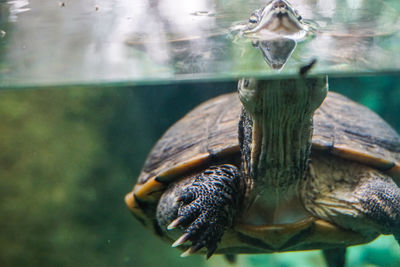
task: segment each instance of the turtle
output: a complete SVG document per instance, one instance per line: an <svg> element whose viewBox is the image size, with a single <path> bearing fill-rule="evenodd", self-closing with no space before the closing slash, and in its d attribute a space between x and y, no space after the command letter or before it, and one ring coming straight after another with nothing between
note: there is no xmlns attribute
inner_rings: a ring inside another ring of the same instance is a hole
<svg viewBox="0 0 400 267"><path fill-rule="evenodd" d="M300 69L298 77L270 80L259 80L252 78L239 79L237 93L225 94L207 101L194 109L169 128L155 145L147 158L134 189L125 196L125 202L135 217L162 239L183 250L182 257L197 253L204 253L209 257L215 253L229 255L244 253L269 253L321 249L329 266L344 266L346 247L370 242L382 234L391 234L400 242L400 136L391 126L371 110L337 93L329 92L327 76L308 77L312 63ZM275 0L268 2L273 6L286 10L286 1Z"/></svg>
<svg viewBox="0 0 400 267"><path fill-rule="evenodd" d="M190 212L202 213L175 246L189 239L194 243L195 249L189 248L190 254L203 245L214 250L217 242L222 239L216 252L224 254L249 253L262 253L317 249L323 249L328 256L335 251L333 258L344 258L344 247L370 242L380 234L394 233L398 241L400 237L400 191L397 185L400 175L400 139L397 133L375 113L337 93L329 92L323 103L314 113L311 158L303 160L305 177L301 176L297 182L284 182L296 184L301 192L300 199L310 216L291 223L251 223L251 217L246 221L241 220L246 216L255 216L246 212L249 205L253 205L253 213L259 210L260 203L250 197L257 183L243 192L239 167L242 160L241 150L249 154L250 145L246 139L257 134L257 128L252 128L245 114L236 93L226 94L210 100L197 107L170 128L156 144L149 155L133 191L126 195L126 203L136 218L169 243L176 237L166 232L167 225L173 222L172 229L179 224L186 226L191 223L185 220L195 216ZM207 236L202 236L192 230L198 226L200 230L206 222L216 216L213 206L218 210L228 204L232 206L215 222L216 229L204 231ZM274 213L264 207L264 218ZM207 238L205 243L198 243L194 237ZM247 165L251 162L251 155L247 155ZM226 230L223 236L220 232L219 226ZM246 84L245 80L239 82L239 86ZM199 195L194 201L189 202L195 195ZM290 212L290 207L286 207L286 212ZM222 225L218 225L219 220L223 221Z"/></svg>

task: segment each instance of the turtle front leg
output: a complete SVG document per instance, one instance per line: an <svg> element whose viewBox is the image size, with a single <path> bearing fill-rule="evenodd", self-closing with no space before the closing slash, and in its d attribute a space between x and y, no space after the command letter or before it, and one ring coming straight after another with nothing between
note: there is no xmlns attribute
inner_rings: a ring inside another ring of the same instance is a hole
<svg viewBox="0 0 400 267"><path fill-rule="evenodd" d="M178 238L172 246L176 247L188 241L192 242L190 248L183 253L182 256L187 256L196 252L204 247L208 249L207 258L211 256L217 248L218 243L221 239L225 230L231 227L237 215L244 193L244 186L236 166L226 164L218 166L211 167L194 177L182 181L164 193L157 207L157 220L162 229L172 230L178 227L183 230L183 234Z"/></svg>
<svg viewBox="0 0 400 267"><path fill-rule="evenodd" d="M383 234L393 234L400 245L400 189L390 177L383 177L383 178L370 181L359 188L360 199L360 203L366 217L368 218L376 224Z"/></svg>

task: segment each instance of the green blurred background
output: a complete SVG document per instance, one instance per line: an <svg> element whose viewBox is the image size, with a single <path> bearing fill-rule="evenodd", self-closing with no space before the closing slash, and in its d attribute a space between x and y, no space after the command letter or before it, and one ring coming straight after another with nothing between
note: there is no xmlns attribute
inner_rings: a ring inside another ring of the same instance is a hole
<svg viewBox="0 0 400 267"><path fill-rule="evenodd" d="M180 252L159 240L133 218L123 202L124 195L133 187L148 152L164 131L174 122L199 103L215 95L236 90L236 82L220 83L190 83L152 87L128 88L96 87L7 91L0 91L0 266L188 266L221 266L229 264L220 256L214 256L207 262L202 255L181 259ZM353 78L331 79L330 84L331 91L338 91L370 107L378 113L400 132L400 78L395 76ZM351 249L348 255L349 266L400 266L400 250L392 237L384 237L368 245ZM323 266L323 260L318 251L254 256L239 256L236 266Z"/></svg>

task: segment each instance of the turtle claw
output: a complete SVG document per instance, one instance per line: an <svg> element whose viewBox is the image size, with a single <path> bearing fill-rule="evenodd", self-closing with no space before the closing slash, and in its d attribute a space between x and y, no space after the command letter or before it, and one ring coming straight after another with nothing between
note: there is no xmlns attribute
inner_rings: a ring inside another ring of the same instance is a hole
<svg viewBox="0 0 400 267"><path fill-rule="evenodd" d="M205 246L202 244L196 244L198 245L193 245L179 256L184 257L186 257L196 253L199 250ZM216 247L212 248L214 249L208 249L208 253L207 254L206 259L209 259L214 253L216 249Z"/></svg>
<svg viewBox="0 0 400 267"><path fill-rule="evenodd" d="M184 218L185 217L181 216L179 217L174 220L167 226L167 230L172 230L179 226L184 220Z"/></svg>
<svg viewBox="0 0 400 267"><path fill-rule="evenodd" d="M180 257L185 258L183 257L187 257L195 253L198 249L197 250L195 246L191 246L191 247L181 254Z"/></svg>
<svg viewBox="0 0 400 267"><path fill-rule="evenodd" d="M177 239L172 245L171 247L177 247L181 245L187 241L190 237L190 234L188 233L186 233L184 234Z"/></svg>
<svg viewBox="0 0 400 267"><path fill-rule="evenodd" d="M212 255L213 255L216 249L216 246L215 248L210 250L209 248L207 255L206 256L207 261Z"/></svg>

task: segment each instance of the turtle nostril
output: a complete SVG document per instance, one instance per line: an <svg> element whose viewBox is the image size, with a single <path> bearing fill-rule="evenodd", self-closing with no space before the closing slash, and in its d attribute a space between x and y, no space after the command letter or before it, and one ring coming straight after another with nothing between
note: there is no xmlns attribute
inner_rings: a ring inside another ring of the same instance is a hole
<svg viewBox="0 0 400 267"><path fill-rule="evenodd" d="M275 1L273 5L273 8L277 9L280 8L286 8L286 5L284 1L280 0L281 1Z"/></svg>

